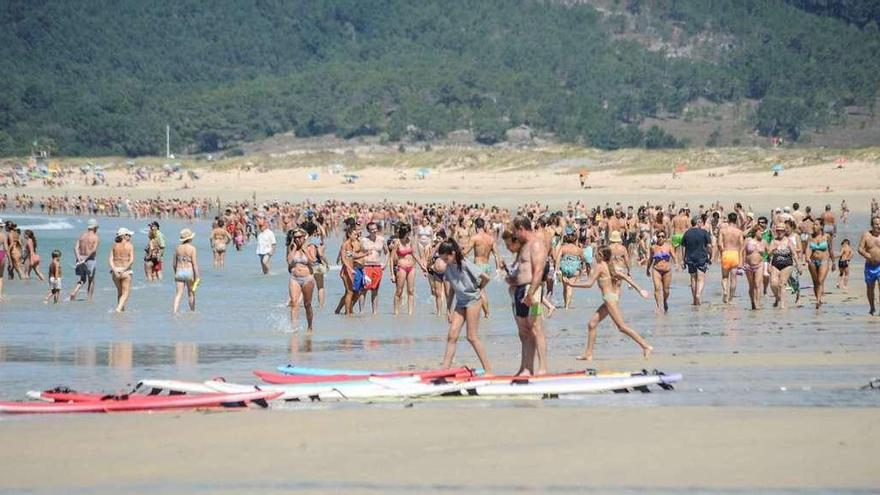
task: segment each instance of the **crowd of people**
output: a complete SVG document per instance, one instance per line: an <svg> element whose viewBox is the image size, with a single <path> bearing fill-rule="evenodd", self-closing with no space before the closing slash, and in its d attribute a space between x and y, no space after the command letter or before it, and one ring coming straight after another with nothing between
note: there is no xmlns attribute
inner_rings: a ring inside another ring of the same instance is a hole
<svg viewBox="0 0 880 495"><path fill-rule="evenodd" d="M262 274L269 274L279 250L288 270L287 297L292 325L298 329L302 309L308 333L314 329L315 309L325 307L327 275L337 265L344 292L335 306L335 313L378 312L380 288L386 276L392 285L392 314L413 314L416 282L420 273L430 286L436 313L447 317L449 328L443 366L451 366L462 329L486 371L492 369L479 333L480 320L491 313L486 292L492 280L502 280L510 296L510 308L522 345L521 373L545 373L547 345L541 321L557 310L553 295L561 285L561 309L569 309L574 289L598 287L603 300L588 319L586 345L579 359L592 360L598 327L607 317L649 357L654 349L625 319L620 290L625 284L647 299L652 295L633 278L634 270L643 270L653 286L653 297L657 313L668 312L673 271L686 271L690 279L690 299L694 306L702 305L705 276L711 264L721 265L722 304L731 304L741 275L748 285L748 308L760 310L767 299L780 310L801 297L798 272L809 272L816 309L823 305L828 274L837 270L837 288L848 289L851 262L856 253L865 259L864 277L870 314L876 314L876 292L880 274L880 205L872 199L870 228L855 242L840 238L838 225L849 220L845 201L837 214L829 203L819 212L795 203L759 215L738 203L729 209L718 203L706 206L614 205L591 207L578 200L557 211L537 203L510 210L493 206L440 203L426 204L327 202L231 202L215 214L209 240L214 270L223 270L231 246L240 252L252 240ZM21 231L9 220L0 236L0 269L11 278L43 277L34 231ZM169 258L176 289L171 310L176 314L185 294L193 311L202 271L192 229L185 228ZM107 262L118 293L116 311L124 311L130 298L137 257L130 230L121 227L115 234ZM91 302L98 262L99 222L92 217L74 246L75 284L67 299L75 300L84 287ZM135 217L163 215L190 219L208 215L220 202L207 200L145 202ZM167 242L157 221L152 221L144 250L144 278L149 281L162 279ZM61 300L62 252L55 250L49 265L47 302ZM78 198L52 210L93 214L95 205L115 202ZM326 239L340 235L341 247L335 254L326 252ZM141 203L125 203L126 215ZM281 248L275 233L285 234ZM54 204L49 197L39 205Z"/></svg>

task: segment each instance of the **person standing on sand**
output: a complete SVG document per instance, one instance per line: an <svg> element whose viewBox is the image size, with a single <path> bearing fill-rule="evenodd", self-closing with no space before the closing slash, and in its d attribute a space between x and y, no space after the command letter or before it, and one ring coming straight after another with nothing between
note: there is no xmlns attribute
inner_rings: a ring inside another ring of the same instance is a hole
<svg viewBox="0 0 880 495"><path fill-rule="evenodd" d="M174 277L176 286L173 304L172 314L177 314L184 290L187 292L190 311L195 311L196 300L195 299L195 292L197 283L200 279L200 275L196 249L191 242L195 235L190 229L185 228L181 230L179 238L180 242L174 253L173 262Z"/></svg>
<svg viewBox="0 0 880 495"><path fill-rule="evenodd" d="M463 254L467 256L472 250L474 255L474 265L483 273L485 273L490 278L495 271L500 270L500 263L495 248L495 239L486 231L484 218L477 218L474 222L476 233L471 237L468 245ZM483 313L485 318L489 318L489 308L485 285L481 290L480 296ZM494 271L492 265L489 260L490 255L494 257Z"/></svg>
<svg viewBox="0 0 880 495"><path fill-rule="evenodd" d="M88 302L92 302L94 291L94 283L96 271L96 257L99 241L97 233L98 229L98 223L96 219L92 218L87 221L87 230L81 235L76 243L74 252L76 264L75 272L79 279L69 297L70 302L75 300L78 293L82 286L87 284Z"/></svg>
<svg viewBox="0 0 880 495"><path fill-rule="evenodd" d="M849 275L850 273L849 265L853 256L853 252L850 240L848 239L843 239L841 243L839 257L837 262L838 268L839 279L836 287L845 291L848 290Z"/></svg>
<svg viewBox="0 0 880 495"><path fill-rule="evenodd" d="M514 310L522 345L522 360L518 375L546 374L547 356L547 345L542 323L542 305L543 295L541 294L548 251L542 234L532 230L531 219L519 215L512 223L513 233L522 245L517 255L516 268L507 279L514 287ZM538 364L537 371L535 367L535 358L537 354Z"/></svg>
<svg viewBox="0 0 880 495"><path fill-rule="evenodd" d="M858 247L858 253L865 258L864 274L864 278L866 285L866 294L869 304L869 314L872 315L876 314L875 298L875 291L880 281L880 216L874 216L871 221L871 229L863 234Z"/></svg>
<svg viewBox="0 0 880 495"><path fill-rule="evenodd" d="M588 324L588 334L585 352L575 359L589 361L593 360L593 354L597 333L597 327L606 317L610 316L620 332L630 337L642 348L644 359L650 358L653 348L636 331L625 323L619 303L619 297L621 281L625 281L645 299L649 298L649 293L644 289L640 288L628 274L618 269L611 263L612 257L611 251L607 246L600 249L598 259L585 282L569 281L570 286L576 288L589 288L597 283L602 294L603 302L592 316Z"/></svg>
<svg viewBox="0 0 880 495"><path fill-rule="evenodd" d="M774 298L774 306L785 310L785 285L794 269L794 265L797 260L797 252L798 248L786 233L786 227L782 224L777 224L774 228L774 237L768 245L768 250L770 254L770 285Z"/></svg>
<svg viewBox="0 0 880 495"><path fill-rule="evenodd" d="M833 259L828 252L830 237L824 233L822 227L818 224L814 224L813 229L812 238L808 243L804 255L812 280L817 309L821 306L824 293L824 284L828 274L830 267L833 263Z"/></svg>
<svg viewBox="0 0 880 495"><path fill-rule="evenodd" d="M119 228L116 235L114 245L112 246L108 261L111 277L117 290L117 305L115 309L116 312L123 312L131 291L132 277L132 268L134 261L134 250L131 239L133 232L125 228Z"/></svg>
<svg viewBox="0 0 880 495"><path fill-rule="evenodd" d="M709 254L712 242L710 234L699 225L701 220L696 216L691 219L691 228L686 231L682 237L681 243L684 251L684 265L687 269L690 276L690 285L692 293L692 305L697 306L701 306L701 298L705 280L705 274L708 268L709 258Z"/></svg>
<svg viewBox="0 0 880 495"><path fill-rule="evenodd" d="M467 338L477 355L486 374L491 376L492 370L482 342L478 335L480 318L482 291L490 280L488 275L473 263L467 260L456 242L450 238L439 245L437 252L445 264L444 279L447 283L447 319L449 327L442 369L451 368L462 326L467 325ZM455 303L453 310L453 299Z"/></svg>
<svg viewBox="0 0 880 495"><path fill-rule="evenodd" d="M269 227L269 222L265 219L258 219L260 231L257 237L257 244L256 253L260 261L262 272L265 275L269 274L271 258L274 254L277 245L275 234Z"/></svg>
<svg viewBox="0 0 880 495"><path fill-rule="evenodd" d="M737 279L737 270L742 266L742 262L744 255L743 251L745 242L744 234L742 230L738 228L737 223L738 218L737 213L733 212L728 214L728 221L726 225L722 225L719 229L718 237L719 249L721 253L722 281L722 300L724 304L729 303L736 291Z"/></svg>

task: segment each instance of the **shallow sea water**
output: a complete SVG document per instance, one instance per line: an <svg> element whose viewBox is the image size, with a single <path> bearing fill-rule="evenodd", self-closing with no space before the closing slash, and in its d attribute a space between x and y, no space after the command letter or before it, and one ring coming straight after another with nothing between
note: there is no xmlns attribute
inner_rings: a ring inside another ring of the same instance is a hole
<svg viewBox="0 0 880 495"><path fill-rule="evenodd" d="M115 295L106 260L112 234L120 225L134 230L137 255L146 241L146 221L102 218L95 301L43 305L47 285L36 280L6 282L6 302L0 305L0 399L22 399L26 391L66 385L79 390L122 392L144 377L201 380L221 376L231 381L255 383L252 369L271 369L290 362L306 366L393 369L439 365L446 335L445 319L433 316L433 302L425 279L417 275L415 316L392 316L392 285L386 275L380 295L380 315L341 317L331 314L343 290L336 270L327 274L327 306L317 311L314 336L292 332L286 305L288 277L281 254L275 256L271 276L261 276L253 245L228 253L226 269L212 269L207 237L211 226L204 221L193 224L203 272L196 312L170 316L173 287L167 255L164 282L146 283L138 263L128 312L113 314ZM828 275L829 303L817 312L813 307L811 289L803 289L800 307L779 311L768 308L757 312L746 310L746 280L740 276L737 299L727 308L720 304L720 267L710 267L704 298L709 304L697 310L690 307L687 274L675 272L669 315L655 316L653 301L624 292L625 318L654 345L658 356L673 354L690 357L680 367L663 371L684 373L684 379L673 392L595 395L554 401L487 401L427 402L425 407L547 407L703 405L726 406L880 406L880 392L858 389L880 373L878 364L845 366L779 365L769 360L780 354L875 351L880 333L880 318L868 317L859 256L852 266L851 288L846 296L836 289L837 273ZM575 291L574 309L557 311L546 323L552 370L583 369L586 365L571 358L582 351L586 320L601 300L597 289ZM518 364L519 344L508 308L509 300L501 281L493 281L489 287L492 317L482 322L481 333L498 373L514 372ZM72 247L86 220L82 218L7 215L38 234L40 256L46 265L54 248L63 250L64 296L74 285ZM608 320L600 328L594 367L605 369L601 360L630 358L641 366L636 345L619 334ZM736 354L769 356L766 366L706 366L700 357ZM856 243L866 221L865 215L854 217L839 233ZM465 338L460 339L456 363L473 366L478 364ZM183 222L163 221L162 226L172 250ZM332 238L326 252L335 259L339 238ZM638 283L652 290L643 271L635 270ZM809 286L809 274L803 273L801 283ZM561 301L561 284L555 297Z"/></svg>

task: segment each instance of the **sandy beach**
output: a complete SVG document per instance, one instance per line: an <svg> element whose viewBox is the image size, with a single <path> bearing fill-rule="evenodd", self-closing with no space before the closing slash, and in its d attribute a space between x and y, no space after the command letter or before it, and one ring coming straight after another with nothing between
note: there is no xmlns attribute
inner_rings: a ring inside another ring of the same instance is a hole
<svg viewBox="0 0 880 495"><path fill-rule="evenodd" d="M42 493L75 488L78 493L423 493L427 492L486 493L556 493L685 490L713 492L731 489L765 493L786 489L837 492L856 489L876 489L880 482L874 457L880 437L876 424L880 416L876 409L848 409L664 407L649 409L621 408L544 408L541 403L512 408L461 408L395 405L274 413L252 411L224 414L165 414L80 417L49 421L18 421L0 425L0 489Z"/></svg>

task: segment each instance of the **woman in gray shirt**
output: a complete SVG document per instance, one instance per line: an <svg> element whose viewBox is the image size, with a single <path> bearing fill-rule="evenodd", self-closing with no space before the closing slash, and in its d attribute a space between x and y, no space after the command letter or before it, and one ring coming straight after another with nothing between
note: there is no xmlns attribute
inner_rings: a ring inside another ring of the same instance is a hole
<svg viewBox="0 0 880 495"><path fill-rule="evenodd" d="M486 374L491 374L491 366L486 356L485 350L478 335L481 306L481 290L489 281L489 276L469 261L465 259L459 246L453 238L440 243L437 251L439 258L445 262L446 266L443 279L447 282L447 316L449 327L446 349L442 367L446 369L451 368L459 335L463 325L467 324L467 338L477 355Z"/></svg>

